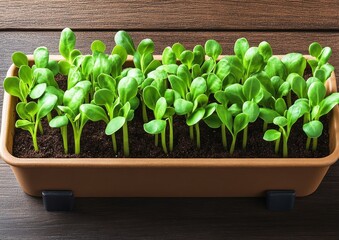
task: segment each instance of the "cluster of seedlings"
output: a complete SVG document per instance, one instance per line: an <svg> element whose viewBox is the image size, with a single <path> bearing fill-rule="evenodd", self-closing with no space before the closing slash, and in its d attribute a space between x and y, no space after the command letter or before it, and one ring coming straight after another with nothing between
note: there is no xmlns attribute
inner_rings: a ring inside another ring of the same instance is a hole
<svg viewBox="0 0 339 240"><path fill-rule="evenodd" d="M259 119L263 119L263 138L267 141L274 141L276 154L282 146L282 157L288 157L288 140L294 124L302 117L303 130L307 136L306 149L317 150L317 140L323 132L323 124L318 120L339 103L339 92L326 96L325 83L335 68L327 62L332 52L330 47L323 47L318 43L312 43L309 47L309 53L314 58L307 60L301 53L289 53L281 58L273 56L270 44L264 41L256 47L251 47L245 38L238 39L234 46L234 55L221 56L223 47L215 40L207 40L204 46L198 45L191 50L186 49L182 44L177 43L164 49L160 61L154 58L154 42L150 39L144 39L136 47L130 36L124 31L117 32L114 38L116 44L110 54L106 54L106 46L101 40L95 40L91 45L91 55L85 55L75 48L77 38L70 28L66 28L61 33L59 50L64 59L58 62L50 59L48 48L38 47L34 52L34 65L30 66L26 55L21 52L13 52L12 59L18 70L18 76L8 77L3 81L6 92L19 99L16 109L19 118L14 125L28 131L32 137L34 149L38 152L37 133L43 134L41 120L46 117L51 128L60 128L64 150L68 154L68 124L73 128L75 154L80 154L80 140L83 129L88 121L102 121L106 123L105 133L112 136L112 146L115 153L119 150L115 135L122 128L124 156L129 156L129 139L128 124L133 120L136 109L141 106L145 132L154 135L156 146L160 141L163 152L173 151L174 134L173 119L179 115L184 115L191 140L200 148L200 125L202 121L211 128L220 128L223 147L233 154L238 136L242 132L242 146L244 150L247 144L248 126ZM55 77L58 73L67 76L67 91L60 90ZM312 70L312 76L307 79L303 78L307 63ZM132 56L134 67L123 67L128 57ZM231 136L232 142L227 144L227 135Z"/></svg>

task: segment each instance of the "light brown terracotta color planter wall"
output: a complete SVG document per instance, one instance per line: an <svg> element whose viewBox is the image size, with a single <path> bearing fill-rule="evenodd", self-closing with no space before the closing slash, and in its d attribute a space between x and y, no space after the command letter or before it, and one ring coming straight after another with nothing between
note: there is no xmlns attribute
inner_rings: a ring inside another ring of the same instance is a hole
<svg viewBox="0 0 339 240"><path fill-rule="evenodd" d="M326 157L317 159L313 158L304 159L288 158L248 158L234 159L230 158L220 159L164 159L126 158L84 159L76 158L54 159L16 158L11 154L13 143L16 99L4 92L4 101L3 105L0 153L4 161L9 164L22 188L28 195L41 196L41 190L72 190L76 197L239 197L262 196L266 190L291 189L296 191L297 196L305 196L314 192L321 182L331 164L337 161L339 153L339 109L337 105L330 114L330 155ZM333 92L337 89L335 77L333 73L327 83L328 92ZM8 76L13 76L17 72L13 64L8 71ZM55 60L60 60L61 56L53 56Z"/></svg>

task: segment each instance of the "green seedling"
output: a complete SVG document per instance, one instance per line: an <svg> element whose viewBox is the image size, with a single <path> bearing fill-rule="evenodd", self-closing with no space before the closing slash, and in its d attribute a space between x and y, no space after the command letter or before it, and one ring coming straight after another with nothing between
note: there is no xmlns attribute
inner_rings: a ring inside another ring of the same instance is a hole
<svg viewBox="0 0 339 240"><path fill-rule="evenodd" d="M149 122L144 124L144 129L147 133L155 135L156 139L156 145L157 143L157 135L161 133L161 139L163 151L167 154L168 150L167 151L166 137L167 121L169 126L169 151L173 151L173 116L175 113L175 109L170 105L173 105L175 98L175 94L173 90L167 88L162 97L159 91L154 85L150 85L145 88L143 92L143 98L145 102L147 107L153 111L155 119Z"/></svg>
<svg viewBox="0 0 339 240"><path fill-rule="evenodd" d="M328 63L328 61L332 54L332 49L329 47L325 47L323 48L319 43L315 42L313 42L309 47L309 54L315 58L315 59L306 60L310 66L312 70L313 76L317 77L318 78L323 82L325 82L330 76L334 69L334 67Z"/></svg>
<svg viewBox="0 0 339 240"><path fill-rule="evenodd" d="M273 123L273 118L283 114L287 108L284 98L291 90L291 85L288 81L284 82L279 76L274 76L270 79L267 73L261 71L261 74L256 75L261 84L262 94L263 92L263 99L259 102L260 108L260 112L259 117L264 121L263 128L264 133L267 129L268 124Z"/></svg>
<svg viewBox="0 0 339 240"><path fill-rule="evenodd" d="M125 31L121 30L116 33L114 37L114 40L116 44L121 46L125 49L128 54L133 56L136 51L134 43L132 39L129 34Z"/></svg>
<svg viewBox="0 0 339 240"><path fill-rule="evenodd" d="M90 94L92 98L96 88L100 88L99 83L99 76L102 74L110 75L114 80L114 81L118 81L121 77L123 65L127 58L127 53L125 49L120 45L116 45L113 49L110 55L105 54L106 46L104 43L98 40L94 40L91 46L92 55L83 56L81 62L80 66L80 70L81 74L77 74L81 76L82 73L82 78L90 80L92 84L92 88Z"/></svg>
<svg viewBox="0 0 339 240"><path fill-rule="evenodd" d="M280 97L287 96L287 103L290 107L292 103L291 100L291 87L292 81L289 81L297 76L297 75L301 77L303 76L306 65L306 60L301 53L291 53L286 55L281 59L275 56L270 57L268 60L264 70L270 79L275 91L271 92L272 96L276 99ZM296 81L295 80L293 88L298 87L294 85L300 83L300 81Z"/></svg>
<svg viewBox="0 0 339 240"><path fill-rule="evenodd" d="M49 93L45 93L41 98L39 98L38 102L31 101L27 103L21 102L16 105L16 110L20 118L16 121L15 126L18 128L29 131L31 135L33 143L34 149L35 151L39 151L37 140L37 136L38 128L42 118L43 118L52 111L55 106L57 102L57 96Z"/></svg>
<svg viewBox="0 0 339 240"><path fill-rule="evenodd" d="M63 112L56 106L61 105L62 105L63 101L64 91L53 86L48 86L45 91L46 93L53 94L56 96L57 96L57 102L53 110L54 111L57 113L57 116L62 116L63 114ZM68 152L68 138L67 131L68 133L67 126L61 126L60 129L61 134L63 142L63 146L65 154L69 153ZM51 116L50 112L47 116L48 118L49 114L51 118ZM49 122L50 123L52 119L50 119ZM67 122L67 117L66 120Z"/></svg>
<svg viewBox="0 0 339 240"><path fill-rule="evenodd" d="M150 72L154 70L161 65L160 61L154 59L153 55L154 51L154 42L150 39L143 39L139 44L137 48L136 49L132 39L128 33L124 31L118 31L115 36L114 39L116 44L121 46L126 49L127 54L132 55L133 57L133 61L135 65L136 68L140 69L145 76Z"/></svg>
<svg viewBox="0 0 339 240"><path fill-rule="evenodd" d="M118 94L116 86L116 80L111 76L103 73L99 75L98 80L98 87L99 87L94 94L93 99L93 103L99 106L101 106L105 108L108 116L109 121L113 120L115 118L119 118L113 121L117 121L116 126L118 131L121 128L123 123L121 119L118 115L119 112L115 109L119 105L120 99L118 99ZM116 154L117 152L117 145L115 133L112 133L112 139L113 149Z"/></svg>
<svg viewBox="0 0 339 240"><path fill-rule="evenodd" d="M238 108L240 108L242 112L248 115L248 123L252 123L256 121L259 115L260 109L258 103L262 100L263 96L263 92L262 91L260 82L257 78L252 76L252 77L248 78L244 85L237 84L233 84L229 86L225 89L225 97L229 99L230 104L236 104ZM248 126L245 126L243 134L243 141L242 146L244 150L247 145Z"/></svg>
<svg viewBox="0 0 339 240"><path fill-rule="evenodd" d="M106 127L105 131L106 135L111 135L117 132L122 126L123 130L123 142L124 156L127 157L129 156L129 146L128 125L128 121L131 121L134 117L134 110L138 108L139 103L139 99L137 97L138 89L138 85L137 81L133 78L129 77L124 77L119 81L117 89L118 97L114 104L115 106L113 110L113 118L109 122Z"/></svg>
<svg viewBox="0 0 339 240"><path fill-rule="evenodd" d="M89 92L91 87L91 82L87 81L82 81L78 82L75 86L65 92L63 98L63 105L58 106L59 110L65 114L57 116L50 121L49 126L55 128L60 128L66 126L70 123L72 127L73 131L74 143L74 148L75 154L80 154L80 146L81 136L83 129L89 118L81 111L81 107L85 100Z"/></svg>
<svg viewBox="0 0 339 240"><path fill-rule="evenodd" d="M125 63L127 59L127 51L122 46L118 45L116 45L113 49L111 53L111 56L109 56L109 60L110 60L112 64L112 68L111 75L113 78L118 78L121 74L123 70L123 66Z"/></svg>
<svg viewBox="0 0 339 240"><path fill-rule="evenodd" d="M253 74L260 72L263 69L264 65L264 58L261 51L259 47L250 47L246 52L242 60L243 60L243 65L245 70L245 74L243 79L243 83Z"/></svg>
<svg viewBox="0 0 339 240"><path fill-rule="evenodd" d="M256 121L259 115L260 111L258 104L261 100L263 96L262 93L260 96L261 90L261 86L259 80L255 77L249 77L243 86L242 92L246 100L243 104L242 107L242 112L248 115L249 124L250 123L252 123ZM248 127L247 125L244 129L243 136L243 142L242 146L244 150L245 149L247 145Z"/></svg>
<svg viewBox="0 0 339 240"><path fill-rule="evenodd" d="M284 55L281 60L284 65L285 65L287 72L287 74L296 73L303 77L306 66L306 60L302 54L298 53L290 53L285 55Z"/></svg>
<svg viewBox="0 0 339 240"><path fill-rule="evenodd" d="M148 121L147 109L146 108L145 102L143 98L143 94L142 93L144 88L153 82L155 78L154 74L155 70L148 74L148 76L152 75L152 77L149 77L145 78L145 76L141 70L137 68L131 68L126 71L126 76L129 77L133 78L137 81L138 85L138 95L139 95L142 107L142 111L143 121L146 122ZM165 79L167 76L168 75L165 75Z"/></svg>
<svg viewBox="0 0 339 240"><path fill-rule="evenodd" d="M155 104L159 97L164 97L166 100L169 108L167 114L164 115L169 123L169 146L171 152L173 149L173 114L168 114L174 112L169 109L173 108L173 104L175 99L180 98L179 94L175 91L171 89L168 89L168 84L167 80L169 76L174 74L177 72L178 66L175 64L170 64L168 65L164 65L159 67L153 71L148 74L148 78L144 81L142 85L142 89L144 89L142 98L148 96L148 108L154 112ZM158 134L154 134L155 136L155 145L158 146ZM149 85L153 88L148 88L145 92L145 90ZM149 101L151 97L153 98L152 102ZM151 95L151 91L155 95L151 96Z"/></svg>
<svg viewBox="0 0 339 240"><path fill-rule="evenodd" d="M78 68L79 62L77 65L76 62L77 57L81 58L81 52L77 49L75 49L76 41L76 37L73 31L69 28L65 28L61 33L59 43L59 51L60 53L65 59L58 62L59 70L61 74L65 75L69 75L70 70L73 66L77 66ZM69 86L68 84L68 89L72 88L75 84L70 84ZM75 71L74 67L72 71Z"/></svg>
<svg viewBox="0 0 339 240"><path fill-rule="evenodd" d="M276 103L278 101L278 106L281 106L281 100L277 100L287 96L290 105L291 103L291 91L292 87L291 84L293 84L293 88L294 90L299 86L295 83L300 83L297 81L289 81L296 76L300 76L296 73L287 74L289 73L284 63L276 56L272 56L268 61L263 73L262 72L261 77L258 77L263 87L265 88L266 92L264 95L268 96L270 93L271 97L267 102L263 104L265 108L270 108L275 109ZM264 78L268 77L269 81ZM299 78L296 80L300 80Z"/></svg>
<svg viewBox="0 0 339 240"><path fill-rule="evenodd" d="M47 48L43 47L40 47L34 50L34 57L35 63L31 68L28 64L27 56L23 53L19 52L15 52L12 57L13 61L19 69L17 77L9 77L4 80L4 88L10 95L15 96L19 98L21 102L27 103L28 97L33 100L40 99L46 91L46 89L50 87L59 88L57 83L54 78L54 75L59 71L58 67L49 60L49 53ZM39 124L39 129L42 135L43 129L40 121ZM51 118L51 113L46 114L49 122Z"/></svg>
<svg viewBox="0 0 339 240"><path fill-rule="evenodd" d="M164 50L162 59L164 64L168 66L164 67L170 71L167 71L178 76L185 82L188 88L191 84L192 80L198 77L204 77L208 83L208 92L213 93L221 88L221 81L215 73L217 60L222 51L221 45L216 41L211 39L211 40L206 41L205 46L197 45L194 47L193 51L184 49L184 46L179 43L174 44L172 47L168 47ZM181 63L175 72L174 65L178 59ZM210 59L205 60L205 53Z"/></svg>
<svg viewBox="0 0 339 240"><path fill-rule="evenodd" d="M204 46L198 45L194 47L193 51L186 50L180 54L180 61L190 69L191 75L191 80L201 76L207 80L208 76L213 73L214 74L216 70L216 65L220 55L222 54L222 48L220 44L216 41L212 39L206 41ZM205 55L210 58L205 59Z"/></svg>
<svg viewBox="0 0 339 240"><path fill-rule="evenodd" d="M27 98L29 91L29 90L25 82L26 81L22 79L22 74L21 76L19 72L19 77L13 76L15 77L6 77L4 80L4 84L3 82L4 89L7 93L11 95L19 98L20 102L27 103ZM31 69L27 66L29 70L29 75L30 73L32 77ZM24 65L23 68L25 67Z"/></svg>
<svg viewBox="0 0 339 240"><path fill-rule="evenodd" d="M207 89L207 85L206 80L202 77L198 77L194 79L188 89L184 81L180 78L176 76L172 75L168 77L173 90L177 92L180 96L180 98L175 100L174 103L175 112L179 115L186 115L186 123L189 127L190 131L190 137L193 141L196 137L196 144L199 149L200 147L200 133L199 122L211 116L215 110L216 103L208 103L208 96L206 95ZM195 130L195 136L194 138L194 128Z"/></svg>
<svg viewBox="0 0 339 240"><path fill-rule="evenodd" d="M222 48L220 44L216 41L212 39L208 40L207 40L205 44L205 52L207 56L208 56L216 62L218 58L222 53Z"/></svg>
<svg viewBox="0 0 339 240"><path fill-rule="evenodd" d="M171 47L167 47L163 50L162 55L162 65L169 65L174 64L176 65L177 60L176 55L172 48Z"/></svg>
<svg viewBox="0 0 339 240"><path fill-rule="evenodd" d="M128 76L135 78L138 82L138 86L139 92L142 108L143 118L144 122L148 122L148 118L146 108L144 101L142 97L143 83L144 81L148 80L147 75L151 72L158 68L161 64L160 60L155 60L153 55L155 47L154 46L154 42L150 39L143 39L136 48L132 39L128 33L124 31L120 31L116 33L114 40L115 39L116 44L122 46L126 51L126 53L133 56L133 61L136 69L132 69L128 72Z"/></svg>
<svg viewBox="0 0 339 240"><path fill-rule="evenodd" d="M269 58L265 67L264 70L270 78L277 76L284 80L287 78L288 73L287 69L285 65L280 58L276 57L277 56L273 56Z"/></svg>
<svg viewBox="0 0 339 240"><path fill-rule="evenodd" d="M9 77L5 78L4 83L4 88L10 95L15 96L19 98L21 102L27 102L28 95L32 99L37 99L41 97L44 93L48 85L49 86L53 86L59 88L55 80L53 71L47 68L49 63L49 54L47 48L43 47L39 47L34 51L35 65L31 68L28 64L28 59L25 54L21 52L17 52L13 53L12 58L13 62L19 69L17 77Z"/></svg>
<svg viewBox="0 0 339 240"><path fill-rule="evenodd" d="M333 93L326 97L326 89L323 83L319 80L320 81L315 81L310 84L307 91L308 102L310 108L307 117L306 121L304 121L303 129L308 137L306 145L306 149L310 148L311 139L313 139L312 148L314 152L317 148L317 144L318 138L322 135L323 129L323 124L319 121L321 117L329 113L339 102L339 93Z"/></svg>
<svg viewBox="0 0 339 240"><path fill-rule="evenodd" d="M181 98L175 100L175 107L178 115L186 115L187 119L186 123L188 124L190 131L190 136L193 141L194 139L194 129L195 129L197 145L200 148L200 134L199 121L209 118L215 110L215 104L208 104L209 95L216 92L221 89L221 81L218 76L214 73L217 59L222 52L222 49L219 43L214 40L209 40L205 42L205 47L198 45L194 47L193 51L187 50L179 43L174 44L172 47L167 47L163 53L163 60L167 65L163 69L167 72L169 81L172 88ZM178 59L182 64L175 68L173 65ZM205 54L210 58L205 61ZM196 86L200 84L202 86Z"/></svg>
<svg viewBox="0 0 339 240"><path fill-rule="evenodd" d="M98 76L103 73L106 74L111 74L112 70L112 66L114 62L115 65L122 65L121 60L119 56L117 56L113 59L111 61L108 55L107 55L103 52L98 52L94 50L92 57L93 61L93 65L92 72L90 79L92 83L91 96L93 96L95 89L98 85Z"/></svg>
<svg viewBox="0 0 339 240"><path fill-rule="evenodd" d="M29 65L28 58L23 52L17 51L12 54L12 61L17 68L19 68L24 65L27 66Z"/></svg>
<svg viewBox="0 0 339 240"><path fill-rule="evenodd" d="M217 128L221 127L221 129L222 143L225 149L227 149L226 127L226 126L227 125L223 124L218 115L217 112L214 112L211 116L205 119L205 123L211 128ZM214 94L214 96L215 100L221 104L225 109L228 109L229 98L227 96L225 92L226 91L219 91ZM236 104L233 106L237 106Z"/></svg>
<svg viewBox="0 0 339 240"><path fill-rule="evenodd" d="M275 152L278 153L279 149L280 142L281 136L283 139L283 157L288 157L288 141L291 131L292 127L297 121L300 118L306 113L309 111L309 107L307 103L306 99L298 99L301 101L297 101L290 107L285 111L284 115L276 117L273 119L273 123L279 127L279 131L275 129L270 129L265 132L263 139L267 141L276 141Z"/></svg>
<svg viewBox="0 0 339 240"><path fill-rule="evenodd" d="M242 63L243 68L243 72L241 80L243 85L250 76L263 70L267 61L272 55L272 50L270 45L266 42L261 42L258 47L250 47L248 41L244 38L240 38L235 42L234 49L235 54Z"/></svg>
<svg viewBox="0 0 339 240"><path fill-rule="evenodd" d="M81 53L74 58L71 63L68 73L68 90L74 86L79 82L85 79L90 81L91 83L90 97L92 98L96 88L98 87L98 76L103 73L106 74L111 74L114 78L121 74L123 62L118 54L109 55L105 54L106 46L103 42L99 40L92 41L91 47L92 55L81 55ZM90 102L87 99L86 102Z"/></svg>
<svg viewBox="0 0 339 240"><path fill-rule="evenodd" d="M284 65L285 65L287 72L287 77L294 73L300 75L298 76L303 76L306 66L307 63L306 60L302 54L298 53L288 53L290 54L286 54L281 60ZM291 91L287 95L287 105L290 106L292 105Z"/></svg>
<svg viewBox="0 0 339 240"><path fill-rule="evenodd" d="M249 117L247 114L243 113L239 113L237 114L233 117L232 111L231 111L224 106L219 104L216 108L216 110L217 114L222 123L228 130L231 133L232 137L232 141L231 146L229 151L231 155L234 153L237 137L238 133L243 130L248 126L249 122Z"/></svg>
<svg viewBox="0 0 339 240"><path fill-rule="evenodd" d="M236 56L224 56L217 64L215 73L220 80L221 82L221 89L223 90L228 86L235 83L240 83L242 78L243 78L244 68L242 64L242 61Z"/></svg>

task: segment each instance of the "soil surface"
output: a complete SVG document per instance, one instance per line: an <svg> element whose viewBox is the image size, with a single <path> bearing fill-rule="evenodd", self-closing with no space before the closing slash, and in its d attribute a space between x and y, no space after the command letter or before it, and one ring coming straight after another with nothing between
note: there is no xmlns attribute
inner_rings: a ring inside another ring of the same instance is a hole
<svg viewBox="0 0 339 240"><path fill-rule="evenodd" d="M266 157L270 158L281 157L281 153L277 155L274 151L274 143L263 141L263 123L259 118L256 122L249 125L247 148L243 151L241 147L242 141L242 132L238 134L236 149L233 155L223 148L221 138L221 133L220 129L212 129L202 122L200 124L201 138L201 148L197 149L195 142L190 140L189 131L183 116L176 116L174 119L174 151L166 155L162 149L159 137L159 146L155 146L154 141L154 136L146 133L143 129L143 125L141 112L137 111L133 120L128 123L130 148L130 157L149 158L240 158L248 157L253 158L262 158ZM74 146L72 130L70 126L68 130L69 148L70 154L64 154L61 136L59 129L53 129L48 126L47 120L43 120L43 125L44 133L38 135L38 144L40 148L39 152L34 151L30 134L26 131L19 129L15 130L13 149L13 155L17 157L47 158L50 157L62 158L77 157L108 158L123 157L122 140L122 130L116 134L118 146L118 153L113 153L111 137L104 134L105 122L98 122L94 123L89 121L84 128L81 140L81 155L72 154L74 151ZM323 135L318 140L318 146L317 151L305 150L306 136L302 129L302 120L298 122L293 126L289 141L289 156L294 158L301 157L314 158L327 156L329 153L328 119L325 117L321 120L324 125ZM60 87L65 88L65 78L59 75L56 80L60 82ZM228 134L227 139L229 146L231 142L231 136ZM273 124L268 127L273 128Z"/></svg>

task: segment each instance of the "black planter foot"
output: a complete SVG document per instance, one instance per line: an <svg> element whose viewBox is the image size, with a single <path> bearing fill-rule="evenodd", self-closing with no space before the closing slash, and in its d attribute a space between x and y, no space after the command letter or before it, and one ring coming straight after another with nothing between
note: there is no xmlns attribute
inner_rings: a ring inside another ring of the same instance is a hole
<svg viewBox="0 0 339 240"><path fill-rule="evenodd" d="M43 203L44 206L47 211L70 211L73 209L75 200L74 196L72 191L53 191L47 190L49 191L42 191L42 195Z"/></svg>
<svg viewBox="0 0 339 240"><path fill-rule="evenodd" d="M266 192L266 206L268 210L275 211L286 211L291 210L294 208L295 198L296 195L294 190L271 190Z"/></svg>

